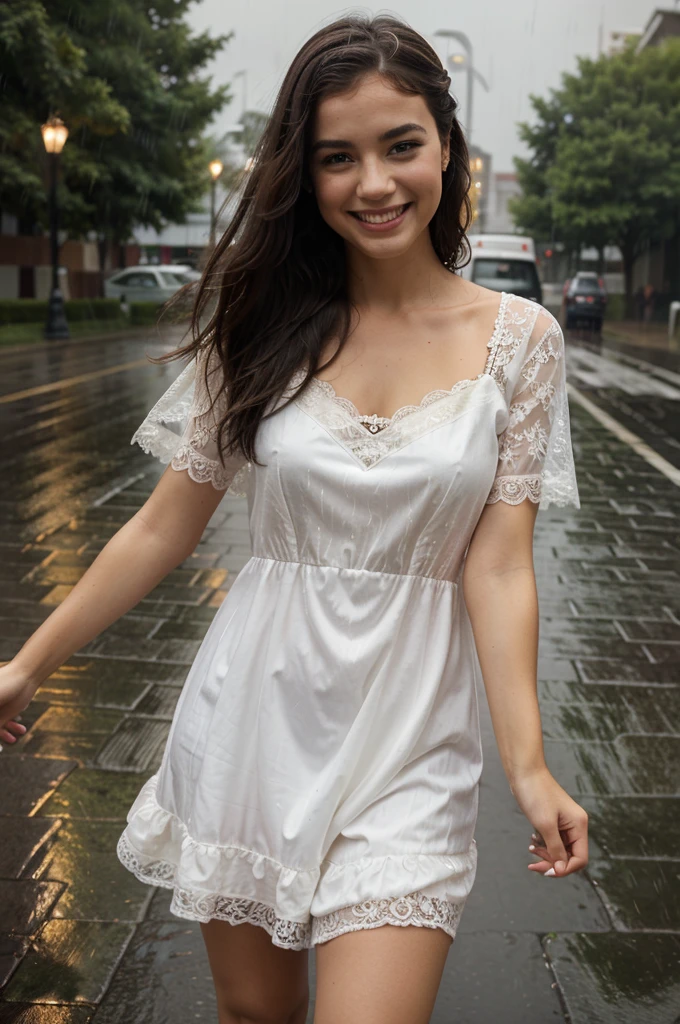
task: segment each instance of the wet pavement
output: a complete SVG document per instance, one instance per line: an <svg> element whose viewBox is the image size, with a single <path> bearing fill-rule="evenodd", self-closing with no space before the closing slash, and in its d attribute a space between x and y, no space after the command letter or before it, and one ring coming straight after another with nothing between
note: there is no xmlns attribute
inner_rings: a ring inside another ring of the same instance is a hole
<svg viewBox="0 0 680 1024"><path fill-rule="evenodd" d="M539 684L547 760L553 774L590 815L590 862L586 871L565 879L545 879L527 870L530 826L513 801L498 757L485 696L480 692L485 759L477 833L480 869L447 964L432 1024L677 1024L680 1018L680 817L678 813L680 673L680 558L678 487L670 471L678 465L677 396L674 367L633 365L571 338L568 355L573 436L582 509L548 509L536 519L535 559L541 606ZM30 731L0 755L0 1024L163 1024L216 1019L215 1002L199 926L169 915L169 893L141 885L118 862L114 846L140 785L158 766L182 682L211 618L249 554L245 501L225 498L194 554L130 613L62 667L41 689L23 718ZM144 351L161 352L163 343L137 340L65 345L0 355L0 415L3 431L0 555L0 658L7 659L71 588L107 540L144 501L162 469L128 442L135 428L179 368L147 365ZM663 458L657 465L592 415L581 394L622 423L629 406L628 426Z"/></svg>

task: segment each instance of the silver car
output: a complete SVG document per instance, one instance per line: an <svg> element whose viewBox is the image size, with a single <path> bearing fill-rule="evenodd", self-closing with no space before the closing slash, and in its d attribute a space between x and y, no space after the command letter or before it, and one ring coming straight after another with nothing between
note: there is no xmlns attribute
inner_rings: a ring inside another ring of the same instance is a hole
<svg viewBox="0 0 680 1024"><path fill-rule="evenodd" d="M162 303L169 299L184 285L200 278L200 274L189 267L168 265L152 266L129 267L114 274L105 281L104 286L105 297L118 299L124 303L141 302L149 302Z"/></svg>

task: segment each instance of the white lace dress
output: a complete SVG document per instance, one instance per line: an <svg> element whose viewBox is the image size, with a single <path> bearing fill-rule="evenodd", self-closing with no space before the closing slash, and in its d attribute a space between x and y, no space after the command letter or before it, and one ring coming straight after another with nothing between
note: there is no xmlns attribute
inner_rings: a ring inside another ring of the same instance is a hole
<svg viewBox="0 0 680 1024"><path fill-rule="evenodd" d="M552 315L539 305L504 292L483 372L398 411L390 420L361 416L354 406L317 378L291 404L284 403L305 374L299 369L258 433L258 458L265 466L217 458L214 423L192 362L152 410L132 440L193 479L247 496L253 555L235 580L206 635L180 696L160 769L140 790L118 844L119 858L140 880L173 889L171 909L180 918L260 924L280 948L303 949L348 931L387 924L438 927L454 936L477 869L475 830L482 759L476 688L483 682L461 585L466 550L485 503L530 501L579 507L570 436L562 330Z"/></svg>

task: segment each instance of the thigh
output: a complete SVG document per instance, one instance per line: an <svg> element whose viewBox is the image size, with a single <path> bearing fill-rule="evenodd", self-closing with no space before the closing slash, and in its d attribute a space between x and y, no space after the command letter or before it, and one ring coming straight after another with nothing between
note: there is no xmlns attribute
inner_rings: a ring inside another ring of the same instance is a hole
<svg viewBox="0 0 680 1024"><path fill-rule="evenodd" d="M344 1024L348 1021L360 1021L364 1024L428 1024L433 1010L447 955L453 940L443 929L409 925L404 927L387 924L376 928L346 933L316 946L316 996L314 1024Z"/></svg>
<svg viewBox="0 0 680 1024"><path fill-rule="evenodd" d="M216 991L220 1014L227 1012L235 1017L266 1021L288 1020L307 1002L309 990L308 983L308 950L294 951L275 946L264 928L247 923L232 925L223 921L213 920L201 926Z"/></svg>

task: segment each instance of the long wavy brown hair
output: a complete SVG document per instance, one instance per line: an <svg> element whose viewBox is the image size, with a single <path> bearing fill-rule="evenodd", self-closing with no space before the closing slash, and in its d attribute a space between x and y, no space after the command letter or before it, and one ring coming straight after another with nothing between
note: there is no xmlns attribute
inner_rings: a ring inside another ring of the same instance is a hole
<svg viewBox="0 0 680 1024"><path fill-rule="evenodd" d="M288 70L249 171L235 193L236 209L228 228L211 253L197 289L191 321L191 341L162 358L174 359L189 355L205 357L206 383L211 391L206 367L221 365L228 396L227 409L219 423L219 442L222 453L240 451L249 460L258 464L254 450L257 430L271 400L280 398L295 370L305 365L309 371L293 397L338 356L350 332L351 306L347 290L344 240L321 218L314 195L305 189L313 116L320 99L349 90L361 76L377 72L405 93L422 95L435 121L442 144L450 139L450 161L442 179L443 189L440 204L428 227L437 257L453 272L470 260L466 234L471 221L469 152L456 114L457 103L450 93L450 79L433 47L410 26L391 16L350 16L339 19L316 32L301 48ZM331 358L320 368L319 361L325 344L333 338L339 345Z"/></svg>

